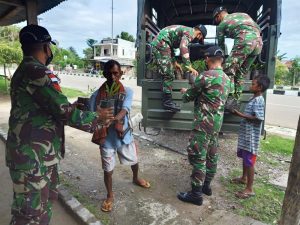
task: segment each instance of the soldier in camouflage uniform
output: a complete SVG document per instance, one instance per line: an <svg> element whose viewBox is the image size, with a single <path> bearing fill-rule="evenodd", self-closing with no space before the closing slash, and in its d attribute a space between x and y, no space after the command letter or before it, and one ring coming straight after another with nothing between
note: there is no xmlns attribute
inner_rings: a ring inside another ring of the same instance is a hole
<svg viewBox="0 0 300 225"><path fill-rule="evenodd" d="M193 129L189 140L189 144L187 148L189 162L193 167L191 178L192 191L188 192L180 192L177 197L182 201L189 202L198 205L202 205L202 193L208 195L212 195L210 184L213 178L216 173L218 157L217 149L218 145L218 135L222 125L223 120L224 106L231 88L231 82L228 76L222 71L223 54L222 50L217 46L212 46L206 50L205 55L206 56L205 60L209 69L198 76L195 81L194 87L187 89L182 89L181 92L184 93L183 98L184 102L195 101Z"/></svg>
<svg viewBox="0 0 300 225"><path fill-rule="evenodd" d="M47 30L37 25L30 25L23 28L20 32L20 39L24 56L23 60L16 71L11 82L11 110L10 114L8 136L6 146L6 164L9 168L10 173L13 184L13 190L14 194L11 213L12 213L11 225L48 225L52 214L51 209L53 200L57 199L57 185L59 181L57 166L60 160L64 155L64 125L69 125L89 132L93 132L101 118L104 120L112 118L112 110L100 110L97 112L85 112L77 109L75 105L70 104L67 99L61 92L57 77L50 71L46 67L50 62L53 56L50 48L51 38Z"/></svg>
<svg viewBox="0 0 300 225"><path fill-rule="evenodd" d="M233 95L233 96L237 101L239 99L243 90L243 85L245 77L250 67L261 52L263 46L260 28L248 14L244 13L236 13L228 14L227 10L223 7L219 7L214 10L213 15L216 24L218 24L217 29L217 33L218 43L221 48L225 51L225 44L224 39L226 37L234 39L234 45L230 54L225 63L224 70L234 81L235 85L235 89Z"/></svg>
<svg viewBox="0 0 300 225"><path fill-rule="evenodd" d="M188 70L191 71L194 76L198 76L198 72L192 68L189 56L189 51L188 46L190 42L199 42L199 40L202 44L207 32L205 26L201 25L197 26L193 28L188 27L179 25L173 25L162 29L156 37L151 43L154 57L160 73L162 74L163 84L162 83L163 97L163 107L168 110L171 110L175 112L180 111L180 107L175 104L172 100L172 84L175 77L174 67L182 72L181 66L177 63L175 58L174 49L180 48L180 53L182 57L183 62Z"/></svg>

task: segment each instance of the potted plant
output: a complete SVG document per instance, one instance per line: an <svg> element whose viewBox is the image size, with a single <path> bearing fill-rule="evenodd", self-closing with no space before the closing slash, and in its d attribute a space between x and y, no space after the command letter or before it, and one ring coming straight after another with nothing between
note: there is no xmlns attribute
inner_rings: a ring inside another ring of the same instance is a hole
<svg viewBox="0 0 300 225"><path fill-rule="evenodd" d="M118 93L120 86L120 84L118 84L115 82L114 81L110 87L107 83L106 86L107 99L101 100L100 101L100 107L103 108L108 108L113 107L113 112L115 116L117 112L117 105L116 105L118 98L119 98Z"/></svg>
<svg viewBox="0 0 300 225"><path fill-rule="evenodd" d="M265 65L261 63L257 62L255 63L253 63L250 68L251 73L250 74L250 80L254 79L252 78L260 74L263 74L264 72Z"/></svg>
<svg viewBox="0 0 300 225"><path fill-rule="evenodd" d="M198 71L199 74L206 70L206 67L205 60L197 60L192 62L192 68L193 68L197 71ZM195 82L195 78L197 78L193 75L191 73L188 69L190 69L186 66L184 66L182 65L183 70L184 74L184 78L188 80L190 85L192 85L193 86Z"/></svg>
<svg viewBox="0 0 300 225"><path fill-rule="evenodd" d="M148 64L147 67L145 77L148 79L153 79L158 78L159 74L158 69L156 63L152 62Z"/></svg>
<svg viewBox="0 0 300 225"><path fill-rule="evenodd" d="M89 102L90 98L84 97L78 97L77 102L77 108L84 111L88 111L89 109Z"/></svg>

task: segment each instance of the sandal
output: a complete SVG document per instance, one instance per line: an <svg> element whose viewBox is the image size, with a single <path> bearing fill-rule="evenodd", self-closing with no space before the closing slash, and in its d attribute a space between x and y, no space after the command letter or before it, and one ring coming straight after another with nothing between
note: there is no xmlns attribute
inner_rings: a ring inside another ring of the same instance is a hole
<svg viewBox="0 0 300 225"><path fill-rule="evenodd" d="M138 182L134 181L133 180L133 184L134 184L141 187L146 188L150 188L151 186L150 182L147 181L143 179L142 179L138 180Z"/></svg>
<svg viewBox="0 0 300 225"><path fill-rule="evenodd" d="M244 181L239 177L235 178L234 178L230 180L230 183L237 184L246 184L246 182Z"/></svg>
<svg viewBox="0 0 300 225"><path fill-rule="evenodd" d="M242 192L239 192L235 193L235 196L240 199L247 199L255 196L255 193L254 192L250 193Z"/></svg>
<svg viewBox="0 0 300 225"><path fill-rule="evenodd" d="M103 212L111 212L112 210L113 205L113 201L108 201L107 199L105 200L104 200L102 204L101 209Z"/></svg>

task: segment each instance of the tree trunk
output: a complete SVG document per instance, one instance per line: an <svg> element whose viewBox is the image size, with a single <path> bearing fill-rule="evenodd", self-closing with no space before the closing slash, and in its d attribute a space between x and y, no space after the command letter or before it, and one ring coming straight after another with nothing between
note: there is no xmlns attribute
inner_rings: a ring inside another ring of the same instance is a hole
<svg viewBox="0 0 300 225"><path fill-rule="evenodd" d="M4 79L6 90L7 94L8 92L8 87L7 78L6 69L6 65L4 62Z"/></svg>
<svg viewBox="0 0 300 225"><path fill-rule="evenodd" d="M299 117L297 133L295 141L295 144L293 153L292 160L289 172L288 185L285 194L285 196L283 204L281 218L279 224L282 225L300 225L300 117Z"/></svg>

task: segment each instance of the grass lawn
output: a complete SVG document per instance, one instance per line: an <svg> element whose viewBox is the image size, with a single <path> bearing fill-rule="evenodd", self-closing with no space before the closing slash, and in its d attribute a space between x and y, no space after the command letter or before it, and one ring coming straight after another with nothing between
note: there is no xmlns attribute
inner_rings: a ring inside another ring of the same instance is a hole
<svg viewBox="0 0 300 225"><path fill-rule="evenodd" d="M284 196L284 191L273 185L269 183L266 178L255 178L254 184L254 188L256 196L245 200L241 200L235 197L235 192L243 190L244 186L233 184L229 181L233 177L237 177L241 175L241 170L233 170L228 178L222 177L221 181L224 185L227 192L226 197L232 201L232 205L236 206L233 212L243 216L247 216L266 223L271 224L277 224L277 221L280 217L281 209Z"/></svg>
<svg viewBox="0 0 300 225"><path fill-rule="evenodd" d="M7 89L5 85L5 80L3 76L0 76L0 93L1 95L5 95L9 94L9 90L8 92ZM9 87L9 83L10 83L7 79L6 81Z"/></svg>
<svg viewBox="0 0 300 225"><path fill-rule="evenodd" d="M279 136L273 135L267 135L267 136L266 140L262 140L261 143L261 150L266 153L278 154L280 155L287 156L291 156L293 151L295 141L293 139L283 138Z"/></svg>
<svg viewBox="0 0 300 225"><path fill-rule="evenodd" d="M88 94L76 89L62 87L62 91L64 95L65 95L69 98L85 97L89 95ZM7 89L5 85L5 80L3 76L0 76L0 94L3 95L7 95L9 94L9 90L7 93ZM10 81L7 80L9 87Z"/></svg>
<svg viewBox="0 0 300 225"><path fill-rule="evenodd" d="M237 199L235 196L235 192L243 190L244 186L233 184L229 181L232 177L241 177L241 168L235 168L229 173L229 177L221 177L221 181L226 189L226 196L232 203L235 206L233 212L243 216L248 216L269 224L277 224L277 221L280 217L281 209L284 196L284 191L274 185L270 184L268 180L269 171L257 171L261 174L266 174L264 175L256 175L254 182L254 190L257 196L244 200ZM294 146L294 140L274 135L268 135L266 140L261 140L261 149L258 160L263 162L271 168L277 169L282 168L279 159L289 159L291 158Z"/></svg>
<svg viewBox="0 0 300 225"><path fill-rule="evenodd" d="M76 89L62 87L62 91L64 95L65 95L69 98L85 97L89 95L88 94Z"/></svg>
<svg viewBox="0 0 300 225"><path fill-rule="evenodd" d="M293 139L283 138L279 136L275 135L268 135L266 139L267 140L261 140L261 149L259 153L259 160L268 164L275 167L280 165L280 160L290 160L293 150L295 141Z"/></svg>

